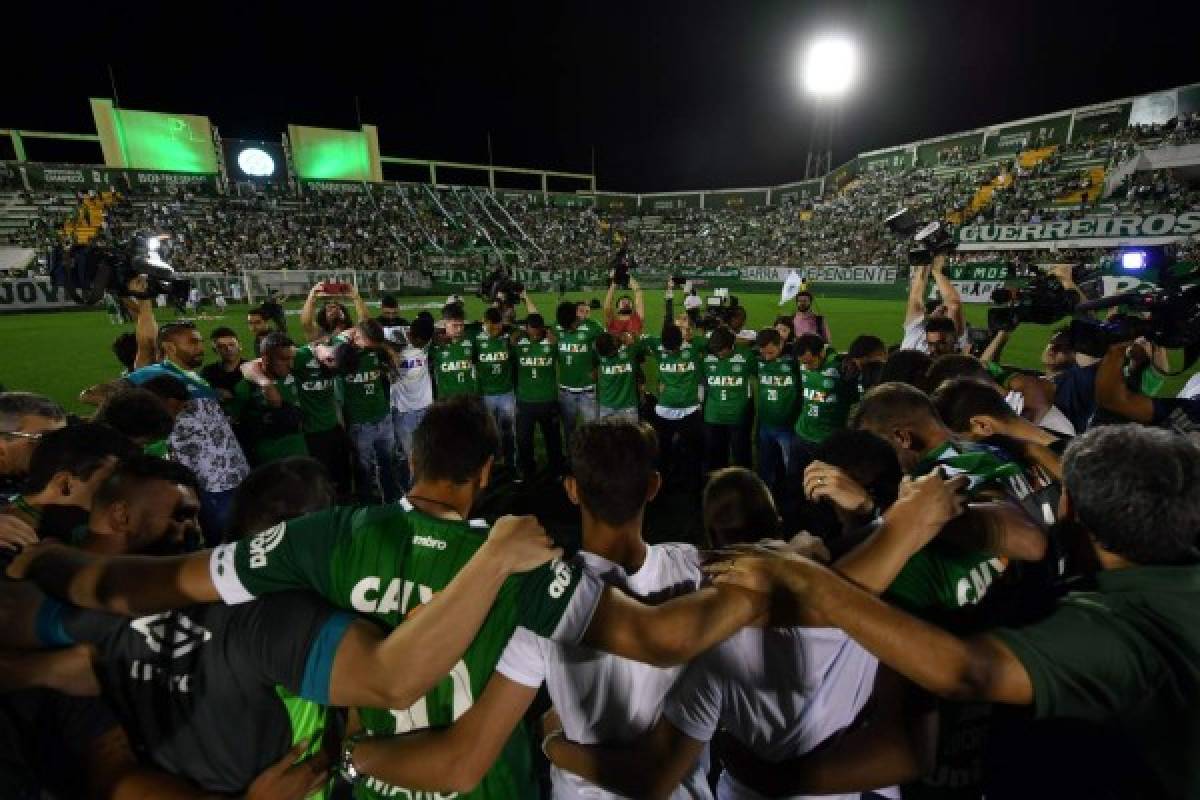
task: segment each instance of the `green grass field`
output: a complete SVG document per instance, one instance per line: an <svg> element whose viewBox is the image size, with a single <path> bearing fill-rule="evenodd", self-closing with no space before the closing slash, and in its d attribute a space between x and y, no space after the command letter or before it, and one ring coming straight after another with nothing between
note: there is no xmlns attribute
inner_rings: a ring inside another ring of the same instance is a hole
<svg viewBox="0 0 1200 800"><path fill-rule="evenodd" d="M88 311L0 315L0 353L0 383L8 390L30 390L49 395L74 412L88 410L76 400L82 388L117 377L120 369L109 348L117 333L132 327L112 325L103 311ZM829 319L835 346L844 349L856 335L872 332L890 344L900 341L904 304L897 300L825 298L817 309ZM1040 353L1049 333L1049 326L1025 325L1020 328L1004 353L1003 362L1019 366L1038 367ZM770 324L779 312L778 295L744 294L739 297L748 310L751 326L762 327ZM247 336L243 307L231 306L223 318L197 320L203 334L224 324ZM662 321L662 292L647 292L648 330L657 330ZM552 320L558 296L548 294L532 296L547 319ZM438 307L445 297L401 298L403 307ZM973 324L985 325L986 306L968 306L968 317ZM1187 376L1169 378L1163 392L1174 395L1183 384ZM478 318L484 303L471 297L468 301L469 316ZM300 333L295 303L290 304L289 325L295 334ZM173 310L157 309L160 321L176 318Z"/></svg>

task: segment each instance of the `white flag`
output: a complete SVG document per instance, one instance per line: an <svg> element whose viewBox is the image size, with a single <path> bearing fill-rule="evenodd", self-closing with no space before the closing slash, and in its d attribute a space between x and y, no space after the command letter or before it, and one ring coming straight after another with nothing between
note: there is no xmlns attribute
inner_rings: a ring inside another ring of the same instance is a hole
<svg viewBox="0 0 1200 800"><path fill-rule="evenodd" d="M794 298L804 286L804 282L802 277L797 271L793 270L788 275L782 287L781 294L781 299L779 305L783 305Z"/></svg>

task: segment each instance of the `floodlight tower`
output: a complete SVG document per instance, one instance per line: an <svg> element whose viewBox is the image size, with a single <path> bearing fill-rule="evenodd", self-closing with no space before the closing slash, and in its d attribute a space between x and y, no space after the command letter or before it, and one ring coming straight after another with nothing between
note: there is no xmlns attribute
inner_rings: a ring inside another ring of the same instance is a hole
<svg viewBox="0 0 1200 800"><path fill-rule="evenodd" d="M804 178L818 178L832 171L832 143L842 100L853 86L858 74L858 53L854 42L844 35L831 34L818 37L811 42L800 61L800 78L805 91L814 99L814 110Z"/></svg>

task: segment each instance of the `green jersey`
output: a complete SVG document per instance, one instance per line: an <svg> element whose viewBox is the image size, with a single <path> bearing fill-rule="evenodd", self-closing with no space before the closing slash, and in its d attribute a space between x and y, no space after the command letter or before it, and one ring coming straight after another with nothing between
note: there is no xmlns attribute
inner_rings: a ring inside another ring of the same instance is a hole
<svg viewBox="0 0 1200 800"><path fill-rule="evenodd" d="M857 380L845 380L841 375L842 355L830 352L816 369L801 369L800 379L802 388L801 407L795 426L795 432L800 438L813 443L820 443L836 431L845 428L850 411L859 398Z"/></svg>
<svg viewBox="0 0 1200 800"><path fill-rule="evenodd" d="M299 407L298 383L291 373L284 379L277 379L273 382L283 398L283 406L277 409L269 405L261 388L247 380L237 383L234 392L234 405L239 408L244 425L252 441L253 463L257 466L292 456L307 456L308 452L300 421L302 414Z"/></svg>
<svg viewBox="0 0 1200 800"><path fill-rule="evenodd" d="M475 344L473 339L465 335L460 339L430 347L430 358L433 368L439 400L462 394L478 394L474 360Z"/></svg>
<svg viewBox="0 0 1200 800"><path fill-rule="evenodd" d="M700 404L699 385L699 376L704 353L703 345L694 340L684 342L678 351L670 351L663 348L660 337L643 337L642 342L646 352L657 362L659 385L658 405L664 408L681 410L697 408Z"/></svg>
<svg viewBox="0 0 1200 800"><path fill-rule="evenodd" d="M527 337L522 337L514 347L514 354L516 361L516 398L519 402L534 403L553 402L557 400L557 381L555 367L555 345L545 338L538 343Z"/></svg>
<svg viewBox="0 0 1200 800"><path fill-rule="evenodd" d="M1006 570L1007 560L983 551L965 549L940 539L934 539L905 565L888 591L888 596L900 605L919 615L931 615L977 604L995 581ZM924 475L941 466L948 479L965 474L970 480L966 491L972 495L982 491L1002 491L1010 493L1024 481L1022 467L1008 459L999 451L986 446L951 441L924 454L914 470L915 475Z"/></svg>
<svg viewBox="0 0 1200 800"><path fill-rule="evenodd" d="M706 356L703 363L705 387L704 422L709 424L734 425L745 423L750 408L751 382L755 368L753 358L738 349L725 358L710 354Z"/></svg>
<svg viewBox="0 0 1200 800"><path fill-rule="evenodd" d="M354 371L344 375L344 408L346 420L349 425L376 423L388 416L390 412L389 384L379 355L372 350L360 350L357 364Z"/></svg>
<svg viewBox="0 0 1200 800"><path fill-rule="evenodd" d="M781 355L775 359L770 361L760 358L757 364L757 378L758 390L756 406L759 426L776 427L790 427L795 421L798 393L798 368L796 362L788 356Z"/></svg>
<svg viewBox="0 0 1200 800"><path fill-rule="evenodd" d="M399 504L358 508L334 508L289 521L212 551L210 573L225 603L245 602L267 593L303 588L317 592L336 606L357 611L390 630L401 623L407 613L430 600L450 582L485 541L488 525L482 521L443 520L424 514L403 499ZM569 563L557 562L507 579L481 629L461 659L438 685L409 709L359 709L363 725L370 735L387 736L450 724L468 710L484 688L517 625L559 642L577 642L585 631L602 589L597 578ZM476 790L459 796L473 800L518 800L537 795L525 732L518 728ZM369 779L355 788L357 799L434 796Z"/></svg>
<svg viewBox="0 0 1200 800"><path fill-rule="evenodd" d="M594 373L596 365L596 358L593 346L595 340L601 331L597 326L590 324L581 324L571 331L567 331L556 325L556 345L559 387L571 389L587 389L595 386L596 381Z"/></svg>
<svg viewBox="0 0 1200 800"><path fill-rule="evenodd" d="M484 329L475 336L475 346L479 392L483 395L495 396L512 393L514 389L513 374L513 367L511 359L510 340L506 334L495 337L490 336Z"/></svg>
<svg viewBox="0 0 1200 800"><path fill-rule="evenodd" d="M636 408L638 404L638 397L636 375L636 360L642 349L639 343L628 345L621 345L616 354L610 357L597 356L598 374L597 404L603 408L617 410Z"/></svg>
<svg viewBox="0 0 1200 800"><path fill-rule="evenodd" d="M324 369L316 357L311 344L297 349L291 373L296 377L300 408L303 414L304 433L317 433L331 430L339 425L338 406L336 394L336 380L333 374Z"/></svg>

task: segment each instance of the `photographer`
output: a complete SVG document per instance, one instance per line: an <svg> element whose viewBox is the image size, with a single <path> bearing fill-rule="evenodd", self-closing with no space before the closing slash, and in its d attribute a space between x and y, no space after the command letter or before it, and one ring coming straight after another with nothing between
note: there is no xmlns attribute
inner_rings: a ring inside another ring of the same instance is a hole
<svg viewBox="0 0 1200 800"><path fill-rule="evenodd" d="M1132 421L1161 426L1180 433L1194 436L1200 433L1200 398L1153 398L1136 392L1129 387L1123 368L1127 352L1134 344L1130 342L1111 344L1100 364L1096 376L1096 401L1099 407Z"/></svg>
<svg viewBox="0 0 1200 800"><path fill-rule="evenodd" d="M946 258L944 254L934 255L931 267L913 266L901 349L911 349L937 356L959 351L966 329L960 294L944 273ZM925 298L929 278L931 273L941 296L941 302L927 317Z"/></svg>
<svg viewBox="0 0 1200 800"><path fill-rule="evenodd" d="M645 312L643 293L637 281L632 275L628 276L628 284L634 293L632 300L627 294L618 298L615 310L613 305L615 289L617 285L615 273L610 273L609 287L604 302L604 312L605 328L608 332L618 336L625 333L631 333L639 336L643 333Z"/></svg>

